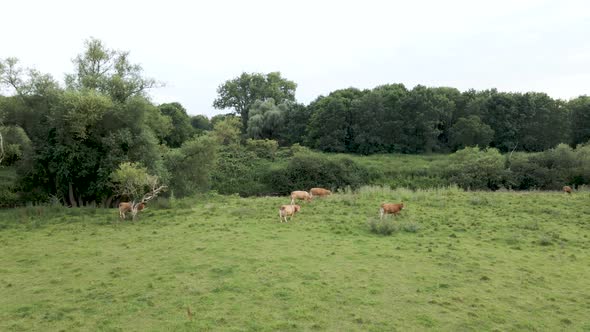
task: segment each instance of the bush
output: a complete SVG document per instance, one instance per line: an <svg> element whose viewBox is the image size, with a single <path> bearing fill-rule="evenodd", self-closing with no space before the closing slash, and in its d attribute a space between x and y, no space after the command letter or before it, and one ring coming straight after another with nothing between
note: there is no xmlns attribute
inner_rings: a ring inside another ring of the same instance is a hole
<svg viewBox="0 0 590 332"><path fill-rule="evenodd" d="M396 218L385 218L381 219L377 218L370 218L367 223L369 230L373 233L383 235L390 235L394 233L399 231L400 227L394 220Z"/></svg>
<svg viewBox="0 0 590 332"><path fill-rule="evenodd" d="M10 187L0 187L0 208L10 208L15 207L22 204L17 193L13 192Z"/></svg>
<svg viewBox="0 0 590 332"><path fill-rule="evenodd" d="M421 228L422 227L418 224L413 222L409 222L407 223L401 224L401 229L405 232L413 233L417 233Z"/></svg>
<svg viewBox="0 0 590 332"><path fill-rule="evenodd" d="M348 187L355 189L364 184L369 184L369 173L367 169L359 165L351 159L344 157L333 159L321 154L311 153L296 154L284 168L278 168L270 171L265 181L272 190L280 194L287 194L294 190L308 190L313 187L322 187L334 190L341 189Z"/></svg>
<svg viewBox="0 0 590 332"><path fill-rule="evenodd" d="M504 158L497 149L491 148L485 150L481 150L477 147L472 148L466 148L457 152L451 156L451 164L448 170L449 180L463 188L475 190L480 189L490 189L495 190L499 188L504 177Z"/></svg>
<svg viewBox="0 0 590 332"><path fill-rule="evenodd" d="M248 139L246 142L246 149L254 153L257 157L272 160L274 160L276 153L278 149L278 142L274 140L264 139L265 140L259 139Z"/></svg>
<svg viewBox="0 0 590 332"><path fill-rule="evenodd" d="M22 159L26 153L30 153L32 144L30 139L22 128L18 126L0 126L0 135L1 133L3 138L4 154L4 158L2 161L3 164L9 166L15 164L17 161Z"/></svg>
<svg viewBox="0 0 590 332"><path fill-rule="evenodd" d="M267 184L266 178L270 170L269 161L257 157L255 153L239 148L228 148L224 149L219 153L219 157L211 176L211 188L221 194L238 194L241 196L248 196L273 193L273 191Z"/></svg>
<svg viewBox="0 0 590 332"><path fill-rule="evenodd" d="M508 170L505 180L506 184L517 189L525 190L530 189L559 190L565 185L579 186L590 183L590 146L579 145L575 150L564 144L560 144L556 148L533 154L516 154L507 162Z"/></svg>

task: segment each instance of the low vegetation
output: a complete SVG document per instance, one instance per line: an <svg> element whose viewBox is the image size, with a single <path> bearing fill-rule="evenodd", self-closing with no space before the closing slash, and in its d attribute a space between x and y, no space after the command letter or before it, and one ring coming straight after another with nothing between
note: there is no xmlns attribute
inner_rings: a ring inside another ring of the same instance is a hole
<svg viewBox="0 0 590 332"><path fill-rule="evenodd" d="M279 223L278 206L288 203L289 197L244 197L204 194L182 199L161 198L139 214L138 222L118 222L118 210L87 207L72 209L55 206L32 206L0 211L0 331L46 330L247 330L251 331L350 330L376 331L411 330L590 330L588 280L590 276L590 225L588 221L590 192L577 191L570 195L559 192L466 192L456 187L425 190L393 189L364 186L355 191L345 190L310 203L301 202L302 210L288 223ZM380 203L403 201L407 205L400 215L383 218L394 229L388 236L371 232L370 224L377 220Z"/></svg>

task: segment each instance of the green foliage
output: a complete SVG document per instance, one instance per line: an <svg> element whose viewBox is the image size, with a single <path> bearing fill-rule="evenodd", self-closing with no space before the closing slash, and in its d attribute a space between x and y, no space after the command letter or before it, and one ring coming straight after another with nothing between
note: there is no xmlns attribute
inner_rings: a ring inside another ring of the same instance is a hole
<svg viewBox="0 0 590 332"><path fill-rule="evenodd" d="M577 158L576 153L572 148L565 144L560 144L555 148L536 154L530 156L529 160L534 166L530 171L532 175L536 177L539 184L539 189L552 189L556 190L561 189L564 185L573 183L576 170L580 164L580 160Z"/></svg>
<svg viewBox="0 0 590 332"><path fill-rule="evenodd" d="M4 186L0 186L0 208L12 208L21 205L22 202L18 194L11 188L3 185Z"/></svg>
<svg viewBox="0 0 590 332"><path fill-rule="evenodd" d="M280 135L284 125L284 118L288 105L284 103L276 105L274 99L270 98L263 101L259 100L255 101L251 107L250 106L248 124L246 132L250 138L259 139L272 139L276 140Z"/></svg>
<svg viewBox="0 0 590 332"><path fill-rule="evenodd" d="M142 67L137 64L133 64L129 62L129 52L108 49L99 39L91 38L85 42L85 49L83 53L78 55L73 61L75 68L75 73L66 76L66 84L69 89L78 90L93 90L110 96L114 101L123 102L132 96L141 95L148 89L158 86L154 79L142 77Z"/></svg>
<svg viewBox="0 0 590 332"><path fill-rule="evenodd" d="M22 205L22 201L19 196L17 192L16 183L16 173L14 167L0 166L0 208L14 207L17 206Z"/></svg>
<svg viewBox="0 0 590 332"><path fill-rule="evenodd" d="M214 124L213 135L221 145L230 146L235 146L240 144L240 140L242 124L241 125L240 120L238 117L230 116L219 121Z"/></svg>
<svg viewBox="0 0 590 332"><path fill-rule="evenodd" d="M272 160L274 160L276 154L278 149L278 141L266 139L262 140L247 139L245 144L246 150L250 151L255 153L257 157Z"/></svg>
<svg viewBox="0 0 590 332"><path fill-rule="evenodd" d="M265 183L265 179L269 169L269 160L258 158L255 153L238 146L229 146L221 149L217 163L212 175L212 189L221 194L238 194L242 196L247 196L258 195L272 192Z"/></svg>
<svg viewBox="0 0 590 332"><path fill-rule="evenodd" d="M194 194L201 191L209 190L211 174L214 167L217 161L217 156L218 144L215 138L209 135L203 135L184 142L180 148L170 150L166 156L166 169L171 173L171 178L169 182L171 191L178 197L183 197Z"/></svg>
<svg viewBox="0 0 590 332"><path fill-rule="evenodd" d="M206 131L209 131L213 129L212 124L208 117L204 115L194 115L196 116L192 116L190 121L192 126L197 134L200 134Z"/></svg>
<svg viewBox="0 0 590 332"><path fill-rule="evenodd" d="M143 167L136 163L124 162L111 175L111 180L116 193L122 196L128 197L132 201L136 201L142 197L158 184L159 178L156 176L148 174L147 168Z"/></svg>
<svg viewBox="0 0 590 332"><path fill-rule="evenodd" d="M338 90L325 97L321 96L309 105L312 114L309 123L307 140L306 144L313 148L328 152L347 152L350 150L349 146L352 139L352 118L351 107L354 100L363 94L360 90L351 88L344 90Z"/></svg>
<svg viewBox="0 0 590 332"><path fill-rule="evenodd" d="M590 96L581 96L577 98L572 100L568 104L568 106L571 110L571 131L572 145L582 144L590 141Z"/></svg>
<svg viewBox="0 0 590 332"><path fill-rule="evenodd" d="M458 185L463 188L474 190L490 189L494 190L499 188L502 183L504 172L504 158L497 149L489 148L485 150L481 150L476 147L468 147L454 153L451 158L451 163L447 171L450 181Z"/></svg>
<svg viewBox="0 0 590 332"><path fill-rule="evenodd" d="M334 190L349 187L354 189L364 184L368 183L369 175L368 170L351 159L346 157L330 158L320 154L310 153L306 154L298 154L291 158L285 168L274 168L265 180L275 193L286 194L294 190L309 190L310 188L317 187L329 188Z"/></svg>
<svg viewBox="0 0 590 332"><path fill-rule="evenodd" d="M237 114L241 116L244 131L248 128L249 111L253 104L258 100L264 101L271 98L278 104L288 101L294 101L297 84L282 77L279 72L272 72L265 75L260 73L242 73L240 76L226 82L218 87L217 91L218 95L213 104L214 108L221 109L232 108Z"/></svg>
<svg viewBox="0 0 590 332"><path fill-rule="evenodd" d="M187 113L185 108L179 103L167 103L165 104L161 104L158 108L163 115L170 118L171 124L171 131L164 138L165 143L170 147L177 148L181 146L183 142L187 141L194 133L194 130L191 124L191 120Z"/></svg>
<svg viewBox="0 0 590 332"><path fill-rule="evenodd" d="M450 144L452 148L456 150L468 147L478 146L484 148L488 146L492 140L494 135L494 132L491 127L483 123L479 117L475 115L472 115L465 118L459 118L450 130Z"/></svg>
<svg viewBox="0 0 590 332"><path fill-rule="evenodd" d="M370 218L367 223L369 230L373 233L381 235L385 235L387 236L399 231L400 227L399 223L393 217L391 218L387 217L382 219L378 218Z"/></svg>
<svg viewBox="0 0 590 332"><path fill-rule="evenodd" d="M284 128L281 135L282 145L289 146L295 144L303 144L305 141L305 137L307 134L307 128L311 115L311 110L302 104L292 103L286 109L284 115Z"/></svg>
<svg viewBox="0 0 590 332"><path fill-rule="evenodd" d="M0 126L0 131L2 146L0 152L0 165L12 165L24 157L25 154L31 154L32 145L31 141L23 129L18 126Z"/></svg>

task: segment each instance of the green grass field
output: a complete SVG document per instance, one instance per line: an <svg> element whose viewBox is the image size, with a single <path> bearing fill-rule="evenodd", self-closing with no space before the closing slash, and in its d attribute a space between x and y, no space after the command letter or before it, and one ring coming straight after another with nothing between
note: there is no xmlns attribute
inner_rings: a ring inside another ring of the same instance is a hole
<svg viewBox="0 0 590 332"><path fill-rule="evenodd" d="M422 191L394 190L364 187L358 193L344 193L303 205L293 222L279 224L278 205L289 203L287 198L240 198L236 196L206 195L174 202L175 209L149 207L136 222L117 223L118 212L113 209L33 207L0 211L0 331L68 331L79 330L130 331L228 330L233 331L284 331L319 330L344 331L444 330L451 331L590 331L590 192L578 192L571 196L556 192L464 192L455 188ZM368 232L367 221L377 217L380 202L402 200L408 205L400 217L390 218L402 228L389 237Z"/></svg>

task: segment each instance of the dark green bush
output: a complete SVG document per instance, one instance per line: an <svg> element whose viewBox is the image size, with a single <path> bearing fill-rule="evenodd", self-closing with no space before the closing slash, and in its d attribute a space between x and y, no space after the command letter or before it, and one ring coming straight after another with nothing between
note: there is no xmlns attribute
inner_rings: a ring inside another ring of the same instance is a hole
<svg viewBox="0 0 590 332"><path fill-rule="evenodd" d="M13 192L10 187L0 187L0 208L15 207L19 205L22 205L19 197L17 193Z"/></svg>
<svg viewBox="0 0 590 332"><path fill-rule="evenodd" d="M302 153L296 155L290 159L286 167L275 168L271 170L265 180L268 186L274 192L280 194L287 194L294 190L308 190L313 187L322 187L334 190L347 187L354 189L369 183L369 171L355 162L351 159L345 157L331 158L325 155L313 153Z"/></svg>
<svg viewBox="0 0 590 332"><path fill-rule="evenodd" d="M215 190L220 194L238 194L242 196L249 196L274 193L266 183L265 178L269 172L270 164L268 160L258 158L255 153L238 147L234 148L224 149L219 153L219 157L211 177L211 189Z"/></svg>
<svg viewBox="0 0 590 332"><path fill-rule="evenodd" d="M498 150L493 148L482 150L476 147L470 148L468 147L456 152L451 158L451 164L447 170L447 175L450 181L465 189L480 190L490 189L494 190L499 188L504 177L505 169L505 160Z"/></svg>
<svg viewBox="0 0 590 332"><path fill-rule="evenodd" d="M245 146L247 150L253 152L257 157L272 160L274 160L276 153L278 149L278 143L276 140L262 139L248 139Z"/></svg>

